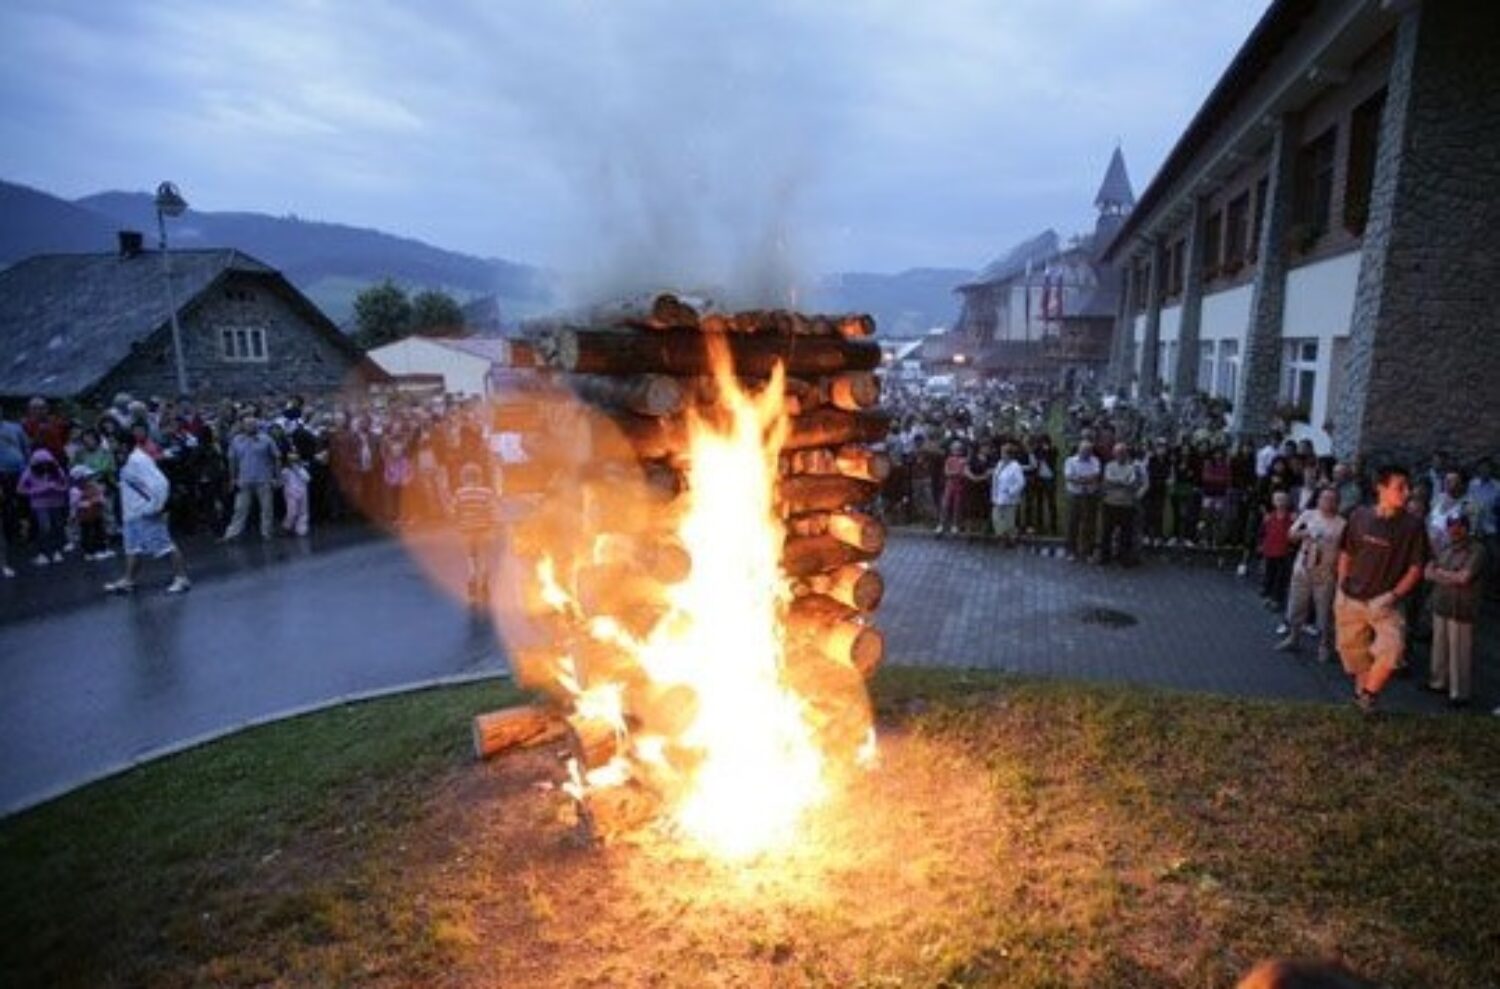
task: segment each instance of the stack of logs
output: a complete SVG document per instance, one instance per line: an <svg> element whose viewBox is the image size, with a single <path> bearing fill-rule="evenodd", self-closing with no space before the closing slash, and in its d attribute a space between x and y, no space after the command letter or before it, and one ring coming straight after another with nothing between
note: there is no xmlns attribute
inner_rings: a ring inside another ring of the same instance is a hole
<svg viewBox="0 0 1500 989"><path fill-rule="evenodd" d="M615 731L572 707L578 690L603 681L623 684L625 715L632 725L670 735L692 720L695 698L644 683L619 650L603 648L582 630L591 615L607 614L638 635L659 619L660 586L685 579L693 564L673 534L684 480L687 410L712 417L716 399L709 340L726 349L743 388L764 388L778 363L784 370L790 427L780 457L776 504L785 529L782 566L794 596L788 610L786 678L805 700L826 754L851 760L869 735L870 712L866 682L883 659L884 640L869 618L883 596L883 579L871 565L884 548L885 530L864 510L891 469L887 456L871 447L887 438L888 418L878 411L880 351L869 316L811 316L783 310L701 314L672 295L661 295L636 311L617 311L606 325L560 325L512 347L511 367L532 369L492 413L495 429L520 435L527 461L504 467L500 486L505 495L537 494L538 512L515 531L512 544L523 559L549 555L578 612L562 615L531 590L527 610L542 627L542 646L511 648L517 680L555 702L482 715L474 720L475 753L483 759L509 748L564 738L582 770L595 769L616 755ZM584 560L559 559L559 531L581 528L607 520ZM646 497L620 497L625 474L645 478Z"/></svg>

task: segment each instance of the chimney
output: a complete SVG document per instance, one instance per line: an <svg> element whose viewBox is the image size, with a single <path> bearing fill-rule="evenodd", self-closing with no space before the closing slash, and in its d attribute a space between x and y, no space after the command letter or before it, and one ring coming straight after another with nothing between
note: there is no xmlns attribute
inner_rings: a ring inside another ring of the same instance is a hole
<svg viewBox="0 0 1500 989"><path fill-rule="evenodd" d="M144 240L142 232L130 230L120 230L117 235L118 239L119 254L122 259L132 258L142 253Z"/></svg>

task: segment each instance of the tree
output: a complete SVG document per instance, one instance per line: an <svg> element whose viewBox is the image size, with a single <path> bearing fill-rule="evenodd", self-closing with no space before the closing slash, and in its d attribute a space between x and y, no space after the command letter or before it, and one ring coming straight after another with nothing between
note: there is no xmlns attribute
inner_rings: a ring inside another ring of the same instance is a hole
<svg viewBox="0 0 1500 989"><path fill-rule="evenodd" d="M412 300L411 332L431 336L462 336L465 328L464 314L456 300L443 291L429 289L418 293Z"/></svg>
<svg viewBox="0 0 1500 989"><path fill-rule="evenodd" d="M404 291L388 278L379 284L363 289L354 300L354 311L356 323L356 342L366 351L398 340L411 333L413 308Z"/></svg>

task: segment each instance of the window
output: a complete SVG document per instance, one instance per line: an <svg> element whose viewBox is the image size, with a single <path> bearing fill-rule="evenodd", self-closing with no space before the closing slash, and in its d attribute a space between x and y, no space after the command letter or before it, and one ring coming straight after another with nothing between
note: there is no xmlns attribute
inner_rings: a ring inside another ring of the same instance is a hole
<svg viewBox="0 0 1500 989"><path fill-rule="evenodd" d="M1249 193L1248 191L1231 200L1226 210L1226 231L1223 267L1227 273L1232 273L1242 267L1246 256L1246 243L1249 232Z"/></svg>
<svg viewBox="0 0 1500 989"><path fill-rule="evenodd" d="M1197 389L1206 394L1213 394L1215 377L1214 343L1210 341L1205 341L1200 344L1199 367L1197 381Z"/></svg>
<svg viewBox="0 0 1500 989"><path fill-rule="evenodd" d="M1208 217L1204 229L1204 274L1206 278L1213 278L1220 273L1223 257L1222 250L1223 212L1216 211Z"/></svg>
<svg viewBox="0 0 1500 989"><path fill-rule="evenodd" d="M1249 261L1255 262L1258 256L1267 203L1268 191L1268 177L1262 177L1257 182L1255 187L1253 221L1251 232L1248 256Z"/></svg>
<svg viewBox="0 0 1500 989"><path fill-rule="evenodd" d="M1387 92L1382 89L1355 108L1351 115L1343 211L1343 224L1348 231L1356 236L1362 236L1368 219L1371 192L1379 143L1381 117Z"/></svg>
<svg viewBox="0 0 1500 989"><path fill-rule="evenodd" d="M1144 312L1147 307L1147 271L1145 267L1137 264L1132 270L1132 276L1134 283L1134 299L1137 311Z"/></svg>
<svg viewBox="0 0 1500 989"><path fill-rule="evenodd" d="M1299 151L1295 169L1295 181L1291 238L1295 249L1306 251L1328 230L1333 190L1336 128L1330 127Z"/></svg>
<svg viewBox="0 0 1500 989"><path fill-rule="evenodd" d="M1317 375L1318 341L1314 339L1293 339L1284 341L1281 399L1285 404L1310 411L1312 407Z"/></svg>
<svg viewBox="0 0 1500 989"><path fill-rule="evenodd" d="M264 362L268 359L264 327L227 327L220 330L221 354L223 360L241 362Z"/></svg>
<svg viewBox="0 0 1500 989"><path fill-rule="evenodd" d="M1171 296L1177 296L1182 295L1185 275L1186 243L1185 239L1179 238L1170 246L1168 258L1168 281L1166 295Z"/></svg>
<svg viewBox="0 0 1500 989"><path fill-rule="evenodd" d="M1239 368L1239 342L1235 340L1224 340L1219 342L1218 384L1214 394L1226 399L1233 405L1237 400L1237 388Z"/></svg>

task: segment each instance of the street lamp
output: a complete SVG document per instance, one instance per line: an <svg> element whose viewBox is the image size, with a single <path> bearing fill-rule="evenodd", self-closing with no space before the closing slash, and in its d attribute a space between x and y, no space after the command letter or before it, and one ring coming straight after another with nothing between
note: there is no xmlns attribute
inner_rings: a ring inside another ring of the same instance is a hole
<svg viewBox="0 0 1500 989"><path fill-rule="evenodd" d="M189 395L188 383L176 303L172 283L172 273L165 221L166 217L178 217L185 211L188 204L174 184L164 180L156 190L155 203L159 228L159 243L162 255L168 302L178 392L179 396Z"/></svg>

